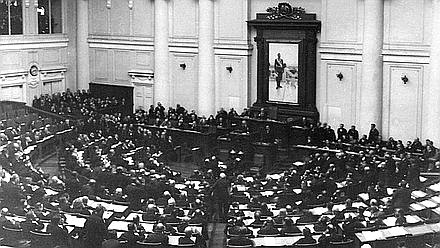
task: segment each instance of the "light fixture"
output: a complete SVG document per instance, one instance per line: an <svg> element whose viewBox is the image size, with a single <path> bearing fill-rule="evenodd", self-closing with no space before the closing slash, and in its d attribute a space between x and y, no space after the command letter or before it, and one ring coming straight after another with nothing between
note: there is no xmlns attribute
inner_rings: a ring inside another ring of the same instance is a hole
<svg viewBox="0 0 440 248"><path fill-rule="evenodd" d="M228 71L230 72L228 73L232 73L233 69L231 66L227 66L226 69Z"/></svg>
<svg viewBox="0 0 440 248"><path fill-rule="evenodd" d="M401 79L405 85L406 84L407 84L409 80L407 76L405 75L404 74L401 78Z"/></svg>
<svg viewBox="0 0 440 248"><path fill-rule="evenodd" d="M342 81L343 77L344 77L342 73L340 71L337 75L336 73L336 77L340 80L338 81Z"/></svg>
<svg viewBox="0 0 440 248"><path fill-rule="evenodd" d="M179 66L184 70L186 69L186 64L185 63L181 63Z"/></svg>

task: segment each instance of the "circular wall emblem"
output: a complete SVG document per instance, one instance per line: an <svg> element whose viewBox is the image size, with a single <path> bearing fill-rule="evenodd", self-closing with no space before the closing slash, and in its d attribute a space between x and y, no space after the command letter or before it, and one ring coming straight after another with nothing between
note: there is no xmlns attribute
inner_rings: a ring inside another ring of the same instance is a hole
<svg viewBox="0 0 440 248"><path fill-rule="evenodd" d="M38 67L36 65L32 65L29 70L29 74L34 77L38 75L39 71Z"/></svg>

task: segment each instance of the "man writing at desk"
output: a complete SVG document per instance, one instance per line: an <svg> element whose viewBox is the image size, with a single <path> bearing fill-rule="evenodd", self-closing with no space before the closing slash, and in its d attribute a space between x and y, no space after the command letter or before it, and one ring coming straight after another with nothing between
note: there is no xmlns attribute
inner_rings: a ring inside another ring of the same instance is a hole
<svg viewBox="0 0 440 248"><path fill-rule="evenodd" d="M282 88L281 83L282 78L284 73L284 68L286 67L280 53L278 53L274 63L274 67L276 74L277 74L276 79L277 84L276 89Z"/></svg>

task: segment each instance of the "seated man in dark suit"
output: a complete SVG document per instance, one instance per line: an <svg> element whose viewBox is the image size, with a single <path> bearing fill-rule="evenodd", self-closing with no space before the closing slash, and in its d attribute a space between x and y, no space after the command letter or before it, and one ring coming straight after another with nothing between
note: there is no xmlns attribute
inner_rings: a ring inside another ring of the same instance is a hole
<svg viewBox="0 0 440 248"><path fill-rule="evenodd" d="M303 217L302 215L297 221L297 223L313 223L317 221L318 219L318 217L313 215L310 211L306 211L306 209L303 213Z"/></svg>
<svg viewBox="0 0 440 248"><path fill-rule="evenodd" d="M251 224L252 227L262 227L264 223L265 222L261 220L261 213L260 211L256 211L254 214L254 220Z"/></svg>
<svg viewBox="0 0 440 248"><path fill-rule="evenodd" d="M123 240L127 241L127 247L133 247L135 246L137 241L141 240L140 236L135 232L135 226L133 223L129 223L131 224L128 224L128 231L122 234L119 240Z"/></svg>
<svg viewBox="0 0 440 248"><path fill-rule="evenodd" d="M281 235L288 235L297 234L301 233L300 229L295 225L293 224L293 220L290 218L285 218L283 226L281 230Z"/></svg>
<svg viewBox="0 0 440 248"><path fill-rule="evenodd" d="M246 237L247 236L246 233L247 232L245 227L240 227L238 231L238 236L235 236L231 238L228 242L228 245L233 246L252 246L253 248L254 244L253 241Z"/></svg>
<svg viewBox="0 0 440 248"><path fill-rule="evenodd" d="M165 227L163 224L159 223L156 227L153 233L147 235L146 239L143 241L146 243L161 243L165 248L168 244L169 242L169 238L165 233L164 235Z"/></svg>
<svg viewBox="0 0 440 248"><path fill-rule="evenodd" d="M279 235L280 233L280 231L274 226L274 222L272 218L269 217L266 221L265 223L258 232L259 235Z"/></svg>
<svg viewBox="0 0 440 248"><path fill-rule="evenodd" d="M157 210L154 204L148 204L146 211L142 216L142 220L147 221L157 221L159 218L159 214L158 216Z"/></svg>
<svg viewBox="0 0 440 248"><path fill-rule="evenodd" d="M192 231L191 227L186 227L184 231L185 235L184 237L180 237L178 241L178 244L181 245L186 245L195 244L195 242L191 239L192 235Z"/></svg>
<svg viewBox="0 0 440 248"><path fill-rule="evenodd" d="M308 227L304 228L303 233L304 237L298 240L295 244L314 244L318 242L312 237L312 235L311 231Z"/></svg>
<svg viewBox="0 0 440 248"><path fill-rule="evenodd" d="M232 235L236 236L242 234L251 235L252 233L252 232L249 228L245 227L245 225L242 219L241 218L237 218L235 222L235 225L231 226L227 229L227 233L230 235ZM244 226L244 230L243 228Z"/></svg>

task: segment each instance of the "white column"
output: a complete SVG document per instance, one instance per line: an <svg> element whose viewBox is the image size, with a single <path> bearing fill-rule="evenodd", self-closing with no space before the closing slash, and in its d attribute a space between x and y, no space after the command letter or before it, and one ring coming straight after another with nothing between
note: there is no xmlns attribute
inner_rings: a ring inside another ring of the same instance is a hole
<svg viewBox="0 0 440 248"><path fill-rule="evenodd" d="M382 101L383 93L382 89L383 79L383 60L382 56L383 40L384 12L384 4L383 0L365 0L364 26L363 41L363 52L362 75L361 90L360 115L360 130L362 134L364 133L368 134L371 123L375 123L380 131L382 124Z"/></svg>
<svg viewBox="0 0 440 248"><path fill-rule="evenodd" d="M83 89L88 89L90 80L89 63L89 48L87 38L88 40L88 0L78 0L77 3L77 40L76 38L77 44L77 88L82 90Z"/></svg>
<svg viewBox="0 0 440 248"><path fill-rule="evenodd" d="M424 138L433 140L436 147L439 147L440 143L440 131L439 127L440 111L440 96L439 98L440 90L440 28L440 0L432 0L432 32L430 56L430 76L429 80L424 82L426 85L426 90L424 95L426 98L424 108L425 113L422 121Z"/></svg>
<svg viewBox="0 0 440 248"><path fill-rule="evenodd" d="M198 102L199 114L207 116L211 114L215 114L215 66L214 43L214 0L199 0L199 26L198 30L199 36L199 41L198 45L199 53L198 63L199 67L198 74Z"/></svg>
<svg viewBox="0 0 440 248"><path fill-rule="evenodd" d="M167 107L170 103L169 76L169 28L168 5L168 0L155 0L154 7L155 14L154 21L154 75L155 79L154 90L154 98L156 102L161 102L163 106Z"/></svg>

